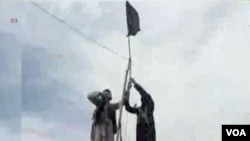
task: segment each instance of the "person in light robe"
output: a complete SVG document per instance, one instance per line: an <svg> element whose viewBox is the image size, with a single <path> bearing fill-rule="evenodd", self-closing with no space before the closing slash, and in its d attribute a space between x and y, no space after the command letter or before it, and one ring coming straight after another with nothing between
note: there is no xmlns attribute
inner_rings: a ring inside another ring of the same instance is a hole
<svg viewBox="0 0 250 141"><path fill-rule="evenodd" d="M116 114L116 110L118 110L120 108L121 102L114 103L110 103L110 102L112 99L112 95L110 90L108 89L106 89L101 92L93 92L88 95L88 99L96 106L96 108L93 114L93 120L91 132L91 141L114 141L114 135L115 135L117 131Z"/></svg>

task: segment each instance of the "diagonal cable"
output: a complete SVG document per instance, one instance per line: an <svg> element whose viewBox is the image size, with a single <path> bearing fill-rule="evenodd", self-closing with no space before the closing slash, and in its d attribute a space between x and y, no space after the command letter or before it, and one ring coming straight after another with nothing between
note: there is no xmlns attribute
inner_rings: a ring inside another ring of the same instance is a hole
<svg viewBox="0 0 250 141"><path fill-rule="evenodd" d="M101 47L107 50L113 54L120 57L122 59L128 59L125 56L121 55L117 52L100 43L93 39L89 37L84 34L78 29L65 22L64 20L60 19L54 15L49 12L45 9L40 6L37 3L33 2L29 2L33 5L38 8L42 11L50 16L59 22L65 25L69 28L75 32L79 35L83 37L84 38L89 39L87 40L91 41L96 44L100 47Z"/></svg>

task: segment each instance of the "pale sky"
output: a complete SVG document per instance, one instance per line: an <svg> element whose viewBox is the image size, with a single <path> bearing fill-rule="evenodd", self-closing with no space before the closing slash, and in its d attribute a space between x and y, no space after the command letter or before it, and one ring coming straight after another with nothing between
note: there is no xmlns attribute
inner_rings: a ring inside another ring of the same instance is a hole
<svg viewBox="0 0 250 141"><path fill-rule="evenodd" d="M135 37L131 37L131 44L133 61L132 66L132 75L152 96L155 102L155 115L157 141L221 141L221 124L250 124L250 20L250 2L203 1L143 1L131 0L130 2L139 12L141 30ZM121 97L125 71L127 62L114 55L90 41L80 36L27 2L6 2L0 1L0 107L0 135L1 141L17 141L21 139L25 141L86 141L90 139L91 118L94 107L87 99L87 94L93 91L110 88L113 94L113 102L118 101ZM128 56L127 41L127 29L125 11L125 1L90 1L68 2L37 2L41 6L79 29L86 35L98 41L125 56ZM123 111L123 128L125 141L135 141L135 135L136 117ZM132 90L130 99L132 104L139 104L140 97L136 91ZM10 18L18 18L18 23L11 23Z"/></svg>

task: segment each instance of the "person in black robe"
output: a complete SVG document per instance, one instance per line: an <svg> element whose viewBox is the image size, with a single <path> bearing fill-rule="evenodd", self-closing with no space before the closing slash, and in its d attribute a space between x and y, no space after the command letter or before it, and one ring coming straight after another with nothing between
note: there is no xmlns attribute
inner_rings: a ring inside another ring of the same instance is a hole
<svg viewBox="0 0 250 141"><path fill-rule="evenodd" d="M126 93L124 103L126 110L129 112L137 115L137 119L136 136L136 141L156 141L156 136L154 118L154 114L153 116L154 110L154 102L152 98L133 78L131 78L130 79L130 80L128 84L128 90ZM132 86L133 83L135 89L138 91L141 96L141 106L139 107L131 107L129 103L129 90Z"/></svg>

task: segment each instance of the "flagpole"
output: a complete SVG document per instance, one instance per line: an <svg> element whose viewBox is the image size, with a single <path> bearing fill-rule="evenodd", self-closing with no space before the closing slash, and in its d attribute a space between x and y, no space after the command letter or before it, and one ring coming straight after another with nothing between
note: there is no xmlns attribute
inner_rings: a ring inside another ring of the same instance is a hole
<svg viewBox="0 0 250 141"><path fill-rule="evenodd" d="M131 58L131 54L130 41L130 36L128 36L128 42L129 54L129 58Z"/></svg>
<svg viewBox="0 0 250 141"><path fill-rule="evenodd" d="M130 38L128 35L128 44L129 56L127 69L125 75L125 79L123 88L123 92L122 96L121 105L119 111L118 129L116 130L118 131L116 137L116 141L119 141L120 138L120 141L122 141L121 123L122 111L122 107L124 103L124 97L126 92L128 88L127 89L128 76L129 74L129 78L131 77L132 69L132 58L131 51L130 42Z"/></svg>
<svg viewBox="0 0 250 141"><path fill-rule="evenodd" d="M121 104L120 106L119 113L118 127L117 131L116 141L122 141L121 125L122 111L124 102L124 98L125 94L128 89L128 76L131 77L132 69L132 57L130 43L130 35L131 35L135 36L137 32L141 31L140 30L139 23L139 18L138 14L134 8L130 5L128 1L126 1L126 12L127 16L128 34L127 33L128 40L128 44L129 56L127 69L125 75L125 79L123 89ZM132 17L134 18L131 18Z"/></svg>
<svg viewBox="0 0 250 141"><path fill-rule="evenodd" d="M122 107L124 103L124 98L127 86L128 73L130 73L129 75L131 75L130 69L131 69L131 60L129 57L128 62L128 64L127 69L125 75L125 79L123 87L123 91L121 103L119 111L119 115L118 126L117 132L116 141L119 141L120 138L120 141L122 141L121 128L121 123L122 111Z"/></svg>
<svg viewBox="0 0 250 141"><path fill-rule="evenodd" d="M128 41L129 55L129 60L131 64L130 67L129 77L131 77L132 69L132 57L130 43L130 36L128 36Z"/></svg>
<svg viewBox="0 0 250 141"><path fill-rule="evenodd" d="M122 111L122 107L124 103L123 104L124 100L123 102L124 98L124 95L127 89L128 76L128 74L130 79L131 75L132 61L131 51L130 42L130 38L128 35L128 44L129 56L127 69L125 75L125 79L123 89L123 93L121 103L119 114L118 127L118 132L116 137L116 141L118 141L120 138L120 141L122 141L121 124Z"/></svg>

